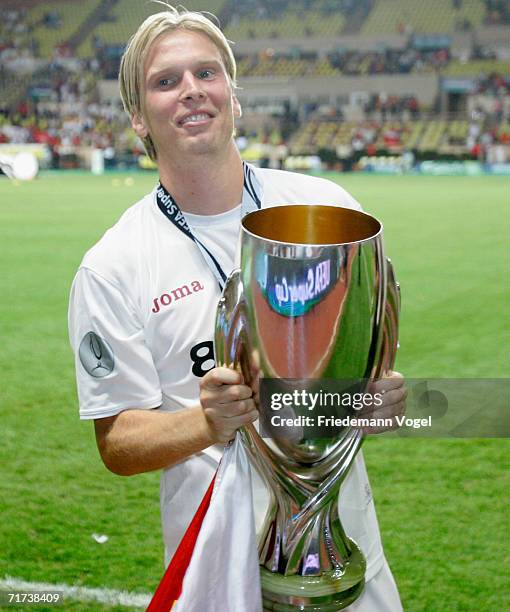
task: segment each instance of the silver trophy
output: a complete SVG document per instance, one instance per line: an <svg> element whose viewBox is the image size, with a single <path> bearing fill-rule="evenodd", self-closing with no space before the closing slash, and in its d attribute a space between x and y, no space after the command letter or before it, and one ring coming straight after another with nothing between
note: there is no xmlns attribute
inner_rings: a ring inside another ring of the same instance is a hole
<svg viewBox="0 0 510 612"><path fill-rule="evenodd" d="M339 490L362 442L361 430L349 426L331 428L328 435L317 435L317 429L302 426L302 419L309 410L299 405L285 406L285 422L293 423L290 427L270 426L273 409L261 392L264 381L280 380L284 389L287 382L297 380L312 384L327 380L356 381L366 389L367 380L377 378L393 367L398 338L399 291L390 261L383 254L382 226L375 218L357 211L331 206L286 205L263 209L247 215L242 222L241 265L228 279L218 306L215 337L216 364L239 369L253 389L260 414L260 431L252 425L242 428L241 436L252 462L265 481L271 494L269 509L258 541L264 610L294 610L335 611L346 607L358 598L364 587L365 559L358 545L344 533L338 514Z"/></svg>

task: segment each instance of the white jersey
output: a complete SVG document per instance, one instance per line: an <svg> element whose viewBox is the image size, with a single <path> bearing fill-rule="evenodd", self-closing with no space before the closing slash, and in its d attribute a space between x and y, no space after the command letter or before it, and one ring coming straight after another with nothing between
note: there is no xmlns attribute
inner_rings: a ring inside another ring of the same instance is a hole
<svg viewBox="0 0 510 612"><path fill-rule="evenodd" d="M75 353L81 419L95 419L115 415L126 409L155 409L176 411L198 404L200 378L213 366L213 335L216 306L220 296L219 284L196 244L169 221L157 206L155 190L124 213L121 218L85 256L75 278L71 294L69 318L70 340ZM161 510L167 562L172 556L207 488L221 456L222 447L212 447L162 472L161 485ZM367 559L367 581L378 572L384 561L378 526L362 453L358 454L340 492L340 514L345 531L360 545ZM290 204L324 204L359 209L359 204L341 187L325 179L270 169L250 169L263 207ZM227 275L232 270L240 228L241 210L240 206L220 215L185 215L194 235L213 253ZM267 495L258 478L254 478L254 491L257 522L261 522Z"/></svg>

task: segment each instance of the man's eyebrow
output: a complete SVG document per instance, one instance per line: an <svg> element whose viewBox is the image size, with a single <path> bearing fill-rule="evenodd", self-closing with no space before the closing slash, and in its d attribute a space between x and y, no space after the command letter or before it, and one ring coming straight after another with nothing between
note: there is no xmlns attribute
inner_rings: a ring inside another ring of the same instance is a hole
<svg viewBox="0 0 510 612"><path fill-rule="evenodd" d="M173 65L163 66L161 68L157 67L156 69L149 69L147 76L147 81L168 73L175 74L180 72L182 68L181 66ZM219 68L223 68L223 64L220 59L214 58L210 58L212 59L199 60L193 63L193 68L196 69L202 68L207 66L211 66Z"/></svg>
<svg viewBox="0 0 510 612"><path fill-rule="evenodd" d="M220 67L224 66L223 65L220 59L212 58L208 60L200 60L197 64L198 66L211 65L215 65Z"/></svg>

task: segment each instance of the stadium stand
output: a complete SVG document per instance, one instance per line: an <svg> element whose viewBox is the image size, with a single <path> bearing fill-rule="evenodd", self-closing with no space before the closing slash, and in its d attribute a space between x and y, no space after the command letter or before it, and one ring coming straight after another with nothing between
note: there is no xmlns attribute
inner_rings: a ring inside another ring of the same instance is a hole
<svg viewBox="0 0 510 612"><path fill-rule="evenodd" d="M508 0L485 0L486 12L484 23L488 25L501 25L510 24L510 5Z"/></svg>
<svg viewBox="0 0 510 612"><path fill-rule="evenodd" d="M248 38L283 38L325 36L333 36L341 34L345 25L345 19L341 13L332 14L328 16L315 12L303 10L293 7L281 12L277 17L269 17L265 18L253 16L238 21L233 17L226 29L227 36L234 40L242 40Z"/></svg>
<svg viewBox="0 0 510 612"><path fill-rule="evenodd" d="M231 0L227 5L230 17L226 32L234 40L261 38L290 38L334 35L359 32L363 35L396 33L407 34L412 32L429 33L448 33L471 30L483 25L510 24L510 8L506 0L430 0L426 2L418 0L317 0L313 2L305 0L280 0L271 2L262 0Z"/></svg>
<svg viewBox="0 0 510 612"><path fill-rule="evenodd" d="M503 144L510 144L510 121L505 121L499 125L495 131L496 141Z"/></svg>
<svg viewBox="0 0 510 612"><path fill-rule="evenodd" d="M124 46L126 42L134 32L140 23L148 16L161 10L161 5L151 2L127 0L116 0L104 21L100 22L91 34L78 46L77 53L80 57L89 57L95 54L98 48L106 44ZM185 3L188 10L208 11L216 15L220 14L224 0L191 0Z"/></svg>
<svg viewBox="0 0 510 612"><path fill-rule="evenodd" d="M419 51L410 47L402 49L393 49L389 48L382 51L332 51L325 57L308 52L304 57L294 57L300 53L294 50L291 54L271 53L254 54L248 57L242 57L239 63L239 77L274 77L287 76L291 77L320 76L398 74L437 72L442 70L450 64L450 55L449 50L443 48ZM505 63L492 62L496 65Z"/></svg>
<svg viewBox="0 0 510 612"><path fill-rule="evenodd" d="M340 160L344 168L356 167L362 157L405 155L409 151L418 158L489 159L492 144L505 146L510 159L510 51L507 3L496 0L455 0L421 3L416 0L295 0L213 0L193 0L185 5L195 10L209 10L220 17L232 39L240 41L234 48L238 61L239 97L250 91L243 101L245 112L238 129L240 144L252 161L271 159L282 162L274 152L285 148L294 156L318 156L329 165ZM68 167L79 164L72 151L100 148L107 152L112 164L131 164L143 151L119 105L116 83L119 60L127 40L143 18L161 8L156 4L126 0L4 0L7 8L0 23L0 142L44 142L53 149L55 166ZM490 45L497 25L501 31ZM465 33L467 21L474 32Z"/></svg>
<svg viewBox="0 0 510 612"><path fill-rule="evenodd" d="M456 30L468 30L480 26L483 22L486 12L484 0L429 0L425 2L421 0L378 0L369 14L361 29L362 34L392 33L409 34L413 32L426 33L450 33Z"/></svg>
<svg viewBox="0 0 510 612"><path fill-rule="evenodd" d="M76 32L87 17L99 7L102 0L53 0L37 3L28 13L27 25L32 31L33 38L37 41L39 57L51 57L59 46L64 45Z"/></svg>
<svg viewBox="0 0 510 612"><path fill-rule="evenodd" d="M481 74L488 74L495 73L510 75L510 61L495 60L489 59L487 60L473 60L465 62L453 61L444 67L443 74L446 76L468 76L475 77Z"/></svg>
<svg viewBox="0 0 510 612"><path fill-rule="evenodd" d="M35 56L37 51L35 41L31 35L31 28L27 20L27 13L26 9L7 8L3 12L0 22L0 56L5 57L9 55L15 56L19 50L26 51L31 56Z"/></svg>
<svg viewBox="0 0 510 612"><path fill-rule="evenodd" d="M0 67L0 92L2 90L1 107L6 109L14 107L18 104L23 97L27 87L31 81L31 74L17 75L4 69L3 67Z"/></svg>
<svg viewBox="0 0 510 612"><path fill-rule="evenodd" d="M416 149L420 152L436 152L447 128L447 124L446 120L432 120L425 125L423 133Z"/></svg>
<svg viewBox="0 0 510 612"><path fill-rule="evenodd" d="M288 0L262 1L244 0L230 1L228 5L229 22L226 28L226 35L234 40L240 40L258 38L303 38L315 36L334 36L342 33L346 24L346 18L344 12L347 6L353 6L353 2L326 0L317 0L313 2L305 0L296 0L292 2Z"/></svg>

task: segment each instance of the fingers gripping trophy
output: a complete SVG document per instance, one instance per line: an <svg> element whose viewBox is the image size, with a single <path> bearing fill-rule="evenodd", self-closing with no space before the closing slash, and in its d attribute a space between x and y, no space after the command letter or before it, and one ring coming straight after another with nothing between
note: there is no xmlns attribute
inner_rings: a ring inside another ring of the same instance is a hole
<svg viewBox="0 0 510 612"><path fill-rule="evenodd" d="M358 211L330 206L286 205L263 209L247 215L242 222L241 265L228 279L217 310L215 348L218 365L240 369L247 384L251 384L262 422L269 422L271 408L259 391L265 379L298 380L318 382L322 379L363 380L378 378L393 366L398 338L399 291L390 261L383 254L382 225L374 218ZM338 427L328 436L317 436L303 428L271 428L270 436L250 425L241 430L242 439L251 460L265 481L271 494L271 500L259 541L263 609L279 611L294 610L334 611L344 608L357 599L363 590L366 563L360 548L343 530L338 513L338 492L362 442L361 430L350 426ZM303 408L291 405L290 412L297 418L303 413Z"/></svg>

